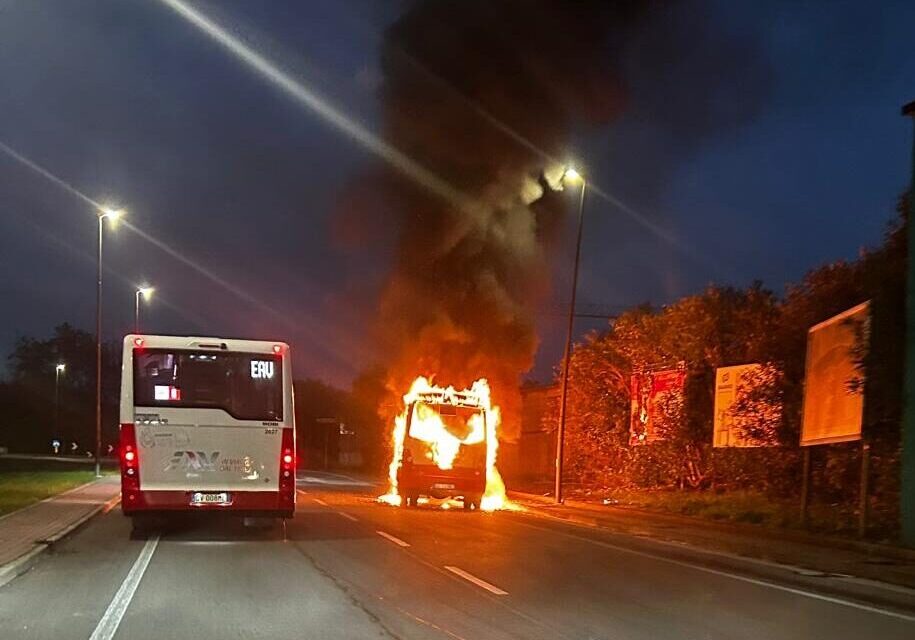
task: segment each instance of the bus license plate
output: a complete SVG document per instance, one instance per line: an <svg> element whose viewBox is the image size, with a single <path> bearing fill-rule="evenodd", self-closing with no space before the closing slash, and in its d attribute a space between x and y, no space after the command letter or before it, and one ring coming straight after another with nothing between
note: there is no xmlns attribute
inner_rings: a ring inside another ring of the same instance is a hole
<svg viewBox="0 0 915 640"><path fill-rule="evenodd" d="M214 504L225 505L230 504L229 495L227 492L208 493L200 492L196 492L192 494L191 501L191 505L197 505Z"/></svg>
<svg viewBox="0 0 915 640"><path fill-rule="evenodd" d="M455 485L454 484L446 483L437 483L433 484L433 489L455 489Z"/></svg>

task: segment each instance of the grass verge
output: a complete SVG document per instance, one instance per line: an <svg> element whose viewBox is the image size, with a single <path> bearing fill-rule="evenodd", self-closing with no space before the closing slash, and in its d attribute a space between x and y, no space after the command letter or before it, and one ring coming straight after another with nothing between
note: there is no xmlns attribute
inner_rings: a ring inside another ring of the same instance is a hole
<svg viewBox="0 0 915 640"><path fill-rule="evenodd" d="M601 497L604 504L633 507L712 520L753 524L768 527L802 529L798 500L775 498L762 492L747 490L734 490L725 492L703 491L644 490L640 491L612 491ZM842 535L855 533L856 517L853 505L843 503L827 504L814 502L809 509L809 530ZM578 492L577 498L596 502L594 493Z"/></svg>
<svg viewBox="0 0 915 640"><path fill-rule="evenodd" d="M91 481L95 479L95 468L92 464L56 461L30 460L0 457L0 516L12 512ZM103 474L112 473L111 469L103 468Z"/></svg>
<svg viewBox="0 0 915 640"><path fill-rule="evenodd" d="M62 492L86 483L95 478L94 470L86 469L84 470L62 470L20 471L6 470L0 471L0 515L6 514Z"/></svg>

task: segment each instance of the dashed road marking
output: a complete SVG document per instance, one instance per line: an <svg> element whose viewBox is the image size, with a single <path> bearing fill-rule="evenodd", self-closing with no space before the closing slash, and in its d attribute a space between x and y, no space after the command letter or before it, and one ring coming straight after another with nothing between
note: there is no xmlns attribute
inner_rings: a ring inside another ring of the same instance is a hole
<svg viewBox="0 0 915 640"><path fill-rule="evenodd" d="M328 506L326 502L318 498L314 498L314 501L320 505L323 506Z"/></svg>
<svg viewBox="0 0 915 640"><path fill-rule="evenodd" d="M358 522L358 518L348 513L340 511L336 512L341 516L349 520L354 522Z"/></svg>
<svg viewBox="0 0 915 640"><path fill-rule="evenodd" d="M401 547L409 547L410 544L392 535L377 529L376 533Z"/></svg>
<svg viewBox="0 0 915 640"><path fill-rule="evenodd" d="M445 569L496 595L508 595L508 593L500 588L477 577L455 566L444 566Z"/></svg>

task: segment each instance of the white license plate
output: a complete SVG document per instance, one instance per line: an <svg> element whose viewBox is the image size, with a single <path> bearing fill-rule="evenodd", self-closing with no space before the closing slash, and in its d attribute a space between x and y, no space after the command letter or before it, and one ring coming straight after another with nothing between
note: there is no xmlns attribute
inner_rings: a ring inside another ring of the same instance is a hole
<svg viewBox="0 0 915 640"><path fill-rule="evenodd" d="M225 492L207 493L201 492L194 492L191 497L191 505L217 504L224 505L230 504L229 494Z"/></svg>
<svg viewBox="0 0 915 640"><path fill-rule="evenodd" d="M455 489L455 485L454 484L442 483L436 483L434 484L433 485L433 489Z"/></svg>

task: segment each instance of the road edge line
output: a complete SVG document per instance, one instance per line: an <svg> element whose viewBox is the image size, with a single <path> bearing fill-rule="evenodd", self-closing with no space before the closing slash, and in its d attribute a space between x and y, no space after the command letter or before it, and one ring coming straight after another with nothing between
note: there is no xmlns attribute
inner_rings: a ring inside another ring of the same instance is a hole
<svg viewBox="0 0 915 640"><path fill-rule="evenodd" d="M619 552L647 558L666 563L751 584L831 603L911 622L915 620L915 615L893 603L875 603L846 594L814 589L809 586L790 582L767 576L759 577L738 573L739 569L726 568L722 569L705 566L695 561L665 556L661 553L628 547L623 544L594 539L566 531L553 531L555 533L615 550ZM700 547L681 546L652 538L639 538L631 534L615 533L615 535L632 537L667 546L673 549L680 548L701 555L708 552ZM551 530L528 523L518 522L523 526L547 531ZM544 519L565 520L545 515ZM735 560L745 560L740 556L730 556ZM730 555L721 553L713 555ZM602 528L583 525L591 528Z"/></svg>
<svg viewBox="0 0 915 640"><path fill-rule="evenodd" d="M137 558L134 562L92 633L89 640L109 640L114 637L151 560L160 540L160 536L156 535L151 538L147 539Z"/></svg>

